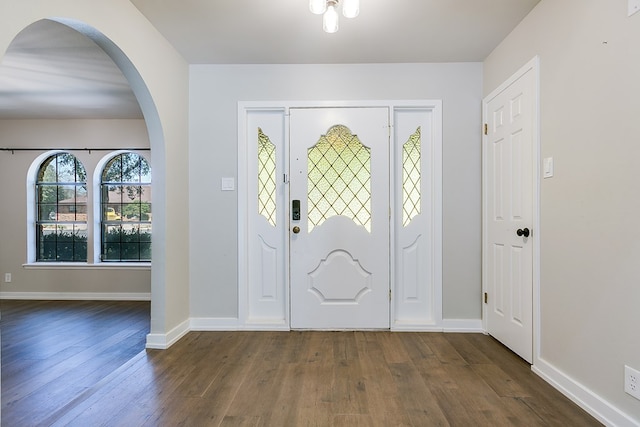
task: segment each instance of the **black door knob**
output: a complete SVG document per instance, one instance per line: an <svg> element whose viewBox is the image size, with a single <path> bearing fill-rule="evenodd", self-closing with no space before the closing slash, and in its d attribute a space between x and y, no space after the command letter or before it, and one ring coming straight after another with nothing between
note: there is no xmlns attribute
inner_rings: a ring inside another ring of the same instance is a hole
<svg viewBox="0 0 640 427"><path fill-rule="evenodd" d="M517 233L518 236L524 236L525 238L530 236L530 230L527 228L523 228L525 229L518 229L516 233Z"/></svg>

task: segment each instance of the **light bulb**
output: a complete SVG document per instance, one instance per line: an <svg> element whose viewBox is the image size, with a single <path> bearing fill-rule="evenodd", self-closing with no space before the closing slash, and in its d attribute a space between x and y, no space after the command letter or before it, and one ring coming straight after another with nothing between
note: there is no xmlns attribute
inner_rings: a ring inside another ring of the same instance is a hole
<svg viewBox="0 0 640 427"><path fill-rule="evenodd" d="M312 13L317 14L323 14L326 10L327 7L326 0L310 0L309 3L309 8Z"/></svg>
<svg viewBox="0 0 640 427"><path fill-rule="evenodd" d="M359 12L359 0L344 0L342 8L343 15L348 18L354 18L358 16Z"/></svg>
<svg viewBox="0 0 640 427"><path fill-rule="evenodd" d="M338 14L335 8L334 4L330 4L327 9L323 16L323 28L325 32L330 33L335 33L338 29Z"/></svg>

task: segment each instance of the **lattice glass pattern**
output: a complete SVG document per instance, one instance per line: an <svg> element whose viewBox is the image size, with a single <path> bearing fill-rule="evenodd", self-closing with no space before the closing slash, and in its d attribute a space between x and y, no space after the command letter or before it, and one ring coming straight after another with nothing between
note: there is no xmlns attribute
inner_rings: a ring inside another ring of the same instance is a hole
<svg viewBox="0 0 640 427"><path fill-rule="evenodd" d="M371 150L362 144L358 138L345 125L335 125L329 129L326 135L322 135L315 146L308 149L308 226L309 232L329 218L336 215L346 216L370 232L371 224L371 191L370 187L371 175L370 170Z"/></svg>
<svg viewBox="0 0 640 427"><path fill-rule="evenodd" d="M407 226L415 216L420 215L420 205L421 195L420 191L421 165L421 127L418 127L415 133L410 136L408 140L403 146L403 226Z"/></svg>
<svg viewBox="0 0 640 427"><path fill-rule="evenodd" d="M258 213L266 218L272 226L276 227L276 147L270 140L268 136L264 134L261 128L258 128Z"/></svg>

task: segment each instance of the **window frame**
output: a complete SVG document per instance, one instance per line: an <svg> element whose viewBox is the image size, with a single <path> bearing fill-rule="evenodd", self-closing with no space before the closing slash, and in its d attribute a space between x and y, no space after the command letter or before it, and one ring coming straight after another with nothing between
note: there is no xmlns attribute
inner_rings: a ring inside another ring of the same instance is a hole
<svg viewBox="0 0 640 427"><path fill-rule="evenodd" d="M150 171L152 170L150 159L143 153L138 150L116 150L104 156L95 168L93 179L94 202L93 205L93 218L94 222L93 233L95 237L93 242L94 264L114 265L127 265L134 264L150 265L152 256L150 260L104 259L103 254L104 242L103 225L114 225L121 224L121 221L110 221L103 218L102 188L104 183L102 179L106 167L113 159L124 154L135 154L139 156L149 165ZM110 184L127 186L127 184L134 186L148 186L153 192L153 177L151 172L151 181L147 183L139 182L113 182L107 181L106 183ZM139 225L147 223L152 231L152 219L146 221L139 220L134 223ZM151 230L151 236L150 245L153 238L153 233Z"/></svg>
<svg viewBox="0 0 640 427"><path fill-rule="evenodd" d="M88 247L90 229L89 214L89 189L87 179L88 177L84 163L78 156L68 151L60 150L45 153L37 158L29 169L28 187L27 194L31 209L27 209L28 229L28 261L39 264L86 263L89 258ZM57 255L55 259L40 258L42 242L40 238L39 226L54 225L58 234L58 226L70 225L72 230L71 234L74 235L77 224L85 229L86 239L84 243L84 258L76 260L75 255L76 240L72 238L72 259L58 260ZM58 189L65 186L74 187L74 201L73 208L77 207L77 189L84 187L87 199L84 204L87 217L84 221L78 219L74 208L74 220L61 221L58 216L61 210ZM41 206L48 204L41 202L39 188L53 187L56 189L55 212L55 219L42 219L40 214ZM59 164L57 158L61 155L68 155L73 157L74 163L74 181L58 181ZM56 181L40 181L40 175L43 168L50 159L55 162ZM78 165L84 170L85 181L77 181L77 169Z"/></svg>
<svg viewBox="0 0 640 427"><path fill-rule="evenodd" d="M140 155L151 165L149 150L127 150L115 149L107 153L96 162L91 159L91 152L85 149L52 149L38 155L31 163L27 171L26 178L26 260L22 268L33 270L54 270L58 269L69 270L102 269L151 270L151 261L131 262L100 262L100 255L100 198L93 195L99 194L101 173L105 165L110 159L119 154L132 152ZM36 247L37 232L36 228L37 210L37 200L36 183L40 167L50 157L60 153L66 153L74 155L85 167L86 174L87 202L87 261L36 261L37 256Z"/></svg>

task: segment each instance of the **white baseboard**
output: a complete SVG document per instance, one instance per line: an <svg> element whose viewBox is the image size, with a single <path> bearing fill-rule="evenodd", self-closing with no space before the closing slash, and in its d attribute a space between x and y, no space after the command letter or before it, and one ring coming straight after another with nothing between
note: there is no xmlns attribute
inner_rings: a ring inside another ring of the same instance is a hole
<svg viewBox="0 0 640 427"><path fill-rule="evenodd" d="M239 322L237 318L190 318L189 322L191 331L235 331L240 329Z"/></svg>
<svg viewBox="0 0 640 427"><path fill-rule="evenodd" d="M174 328L166 334L148 334L146 341L146 348L151 349L160 349L162 350L167 349L190 331L190 323L189 318Z"/></svg>
<svg viewBox="0 0 640 427"><path fill-rule="evenodd" d="M412 323L404 321L396 322L392 325L391 330L399 332L438 332L455 333L459 332L478 333L484 333L484 331L481 319L443 319L441 323L429 324Z"/></svg>
<svg viewBox="0 0 640 427"><path fill-rule="evenodd" d="M481 319L443 319L443 324L442 331L449 333L484 333L484 331Z"/></svg>
<svg viewBox="0 0 640 427"><path fill-rule="evenodd" d="M190 330L195 331L236 331L240 330L253 331L290 331L290 326L281 319L267 320L250 320L243 324L236 318L190 318Z"/></svg>
<svg viewBox="0 0 640 427"><path fill-rule="evenodd" d="M291 329L288 322L287 322L282 319L272 319L274 320L262 319L258 320L254 319L250 319L242 326L242 330L253 331L290 331Z"/></svg>
<svg viewBox="0 0 640 427"><path fill-rule="evenodd" d="M151 301L151 293L117 293L75 292L0 292L0 299L15 300L87 300L130 301Z"/></svg>
<svg viewBox="0 0 640 427"><path fill-rule="evenodd" d="M599 421L608 426L625 427L636 427L640 424L640 420L632 418L598 395L583 385L577 382L555 367L542 359L537 359L532 367L532 371L538 375L555 388Z"/></svg>
<svg viewBox="0 0 640 427"><path fill-rule="evenodd" d="M390 328L392 332L442 332L442 325L438 324L427 324L415 323L404 321L395 321Z"/></svg>
<svg viewBox="0 0 640 427"><path fill-rule="evenodd" d="M290 329L288 324L280 319L268 320L249 320L244 324L236 318L191 318L189 322L191 331L226 331L249 330L281 331ZM449 333L456 332L484 333L481 319L445 319L442 325L428 325L408 323L395 323L390 330L400 332L445 332Z"/></svg>
<svg viewBox="0 0 640 427"><path fill-rule="evenodd" d="M159 349L165 349L169 347L189 331L286 331L290 330L289 324L281 319L253 321L249 321L243 324L238 318L201 318L196 317L186 320L167 334L148 334L146 348ZM450 319L443 321L443 325L420 325L405 323L395 324L391 330L395 332L463 332L483 333L481 319Z"/></svg>

